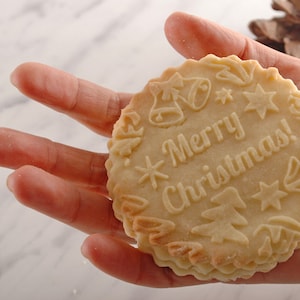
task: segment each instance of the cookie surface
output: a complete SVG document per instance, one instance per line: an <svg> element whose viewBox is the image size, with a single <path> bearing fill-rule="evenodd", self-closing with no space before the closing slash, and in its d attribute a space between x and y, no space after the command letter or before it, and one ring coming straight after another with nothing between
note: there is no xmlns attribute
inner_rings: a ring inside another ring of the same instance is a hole
<svg viewBox="0 0 300 300"><path fill-rule="evenodd" d="M201 280L215 279L225 281L251 277L256 272L267 272L276 266L278 262L286 261L300 245L300 93L292 81L282 78L275 68L264 69L254 60L243 61L235 56L221 58L209 55L199 61L189 60L179 67L166 70L161 77L150 81L142 91L134 96L115 125L112 138L109 142L109 158L106 164L108 172L108 188L116 217L123 222L126 233L135 239L140 250L151 254L158 265L171 267L177 275L192 275Z"/></svg>

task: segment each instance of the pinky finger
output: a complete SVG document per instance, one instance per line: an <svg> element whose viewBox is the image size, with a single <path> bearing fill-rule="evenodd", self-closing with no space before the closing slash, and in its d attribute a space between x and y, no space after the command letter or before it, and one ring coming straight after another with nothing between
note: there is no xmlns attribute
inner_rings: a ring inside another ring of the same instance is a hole
<svg viewBox="0 0 300 300"><path fill-rule="evenodd" d="M161 288L197 285L216 282L217 281L201 281L192 276L178 276L170 269L166 267L158 267L154 262L151 256L142 252L123 241L112 237L100 234L95 234L88 237L84 242L81 249L83 255L93 263L97 268L110 275L117 278L130 283L151 287ZM299 270L300 260L300 252L298 249L287 262L281 263L274 269L267 273L258 272L251 279L240 279L236 281L230 281L228 284L232 283L237 284L281 284L286 283L291 284L300 282Z"/></svg>
<svg viewBox="0 0 300 300"><path fill-rule="evenodd" d="M112 276L127 282L139 285L151 287L161 288L185 286L199 284L202 283L192 276L187 276L179 277L170 269L166 267L158 267L154 262L151 256L148 254L143 253L134 247L121 240L119 240L113 237L101 234L95 234L88 237L84 242L81 250L83 255L88 259L99 269Z"/></svg>

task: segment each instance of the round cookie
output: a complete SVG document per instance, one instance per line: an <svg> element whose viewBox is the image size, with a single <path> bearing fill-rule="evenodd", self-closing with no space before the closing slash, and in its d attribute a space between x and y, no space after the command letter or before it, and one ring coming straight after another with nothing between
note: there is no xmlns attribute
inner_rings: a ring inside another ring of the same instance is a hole
<svg viewBox="0 0 300 300"><path fill-rule="evenodd" d="M150 81L142 91L134 96L128 106L122 111L121 116L114 128L112 138L108 143L109 155L106 165L108 172L108 188L116 217L123 222L126 233L137 241L138 249L151 254L158 266L168 266L178 275L192 275L201 280L215 279L225 281L251 277L256 272L267 272L276 266L278 262L286 261L299 246L300 232L300 93L291 80L283 79L276 68L263 69L255 60L242 61L236 56L221 58L210 54L199 61L189 60L179 67L166 70L161 77Z"/></svg>

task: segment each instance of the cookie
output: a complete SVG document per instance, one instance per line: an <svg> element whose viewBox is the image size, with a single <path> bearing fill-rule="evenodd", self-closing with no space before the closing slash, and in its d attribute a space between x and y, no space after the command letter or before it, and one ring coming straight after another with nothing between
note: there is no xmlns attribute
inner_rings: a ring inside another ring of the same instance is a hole
<svg viewBox="0 0 300 300"><path fill-rule="evenodd" d="M170 268L178 275L193 275L200 280L212 280L227 281L250 277L256 272L268 272L279 263L287 260L299 246L300 232L300 93L291 80L284 79L275 68L264 69L254 60L241 61L236 55L220 58L209 54L199 61L188 60L178 67L166 70L161 77L150 81L141 92L135 95L128 106L124 108L118 121L115 125L111 139L108 144L109 156L106 165L108 173L108 188L116 218L122 221L127 234L136 240L139 249L152 255L157 265Z"/></svg>

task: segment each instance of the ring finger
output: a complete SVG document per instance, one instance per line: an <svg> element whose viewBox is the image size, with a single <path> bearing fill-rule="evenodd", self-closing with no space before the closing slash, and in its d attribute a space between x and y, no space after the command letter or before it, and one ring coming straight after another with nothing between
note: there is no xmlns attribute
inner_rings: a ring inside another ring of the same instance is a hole
<svg viewBox="0 0 300 300"><path fill-rule="evenodd" d="M48 173L38 168L31 166L24 166L17 170L8 177L7 183L9 188L14 194L17 199L23 204L29 207L60 221L90 234L100 232L119 237L125 238L122 225L114 216L112 208L112 202L98 193L80 188L62 179Z"/></svg>
<svg viewBox="0 0 300 300"><path fill-rule="evenodd" d="M9 129L0 128L0 165L9 168L16 169L24 165L33 165L55 175L77 184L104 194L107 193L106 188L107 174L104 164L108 154L101 154L75 148L58 143L52 142L51 140Z"/></svg>

